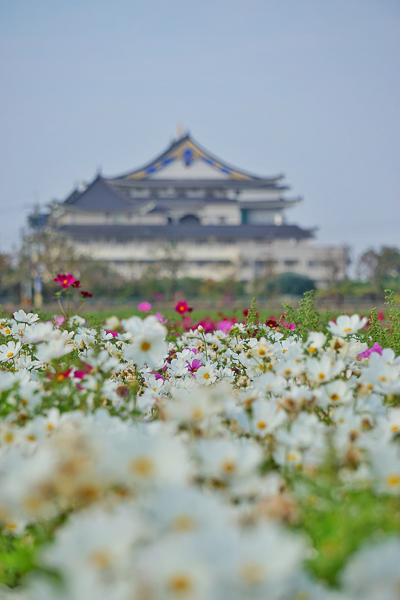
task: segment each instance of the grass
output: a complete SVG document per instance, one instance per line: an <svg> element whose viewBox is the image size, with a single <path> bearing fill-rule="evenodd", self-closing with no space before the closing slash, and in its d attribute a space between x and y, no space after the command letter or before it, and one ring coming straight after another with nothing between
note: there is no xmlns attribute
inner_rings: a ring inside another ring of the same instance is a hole
<svg viewBox="0 0 400 600"><path fill-rule="evenodd" d="M356 491L343 489L333 485L329 477L324 479L320 477L316 480L308 480L306 484L307 493L300 502L301 516L301 529L307 533L316 552L315 557L308 562L308 566L315 576L324 580L333 585L337 584L340 571L350 555L364 542L368 541L375 542L388 533L398 534L400 530L400 498L386 495L378 496L367 490Z"/></svg>

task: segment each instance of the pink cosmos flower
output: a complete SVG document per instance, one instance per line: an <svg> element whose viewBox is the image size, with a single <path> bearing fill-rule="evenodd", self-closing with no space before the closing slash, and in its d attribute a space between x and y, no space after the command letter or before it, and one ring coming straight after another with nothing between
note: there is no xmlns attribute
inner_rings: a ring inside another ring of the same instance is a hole
<svg viewBox="0 0 400 600"><path fill-rule="evenodd" d="M233 325L234 324L230 321L225 319L223 320L217 324L217 330L219 330L226 334L229 332Z"/></svg>
<svg viewBox="0 0 400 600"><path fill-rule="evenodd" d="M166 324L168 320L162 313L156 312L154 315L161 324Z"/></svg>
<svg viewBox="0 0 400 600"><path fill-rule="evenodd" d="M83 363L85 364L81 365L85 368L79 369L74 371L74 377L82 380L86 375L88 375L93 368L91 365Z"/></svg>
<svg viewBox="0 0 400 600"><path fill-rule="evenodd" d="M375 342L372 348L369 348L364 351L357 356L357 359L361 360L361 359L365 358L369 358L372 353L375 352L381 355L382 355L382 352L383 348L376 342Z"/></svg>
<svg viewBox="0 0 400 600"><path fill-rule="evenodd" d="M65 320L65 317L62 315L53 315L53 317L54 323L56 327L61 327L63 324Z"/></svg>
<svg viewBox="0 0 400 600"><path fill-rule="evenodd" d="M145 301L145 302L140 303L138 306L138 310L142 312L147 312L151 309L151 305L150 303Z"/></svg>
<svg viewBox="0 0 400 600"><path fill-rule="evenodd" d="M154 375L156 380L160 380L165 381L164 377L156 371L150 371L150 373ZM165 370L164 368L163 370ZM166 366L165 367L166 369Z"/></svg>
<svg viewBox="0 0 400 600"><path fill-rule="evenodd" d="M72 274L58 274L56 278L53 279L56 283L56 285L61 285L63 290L64 289L68 289L68 287L72 286L76 280L73 276Z"/></svg>
<svg viewBox="0 0 400 600"><path fill-rule="evenodd" d="M114 338L118 336L118 332L116 331L110 330L106 330L106 334L112 334L112 335Z"/></svg>
<svg viewBox="0 0 400 600"><path fill-rule="evenodd" d="M192 374L197 372L199 368L201 368L203 365L198 359L194 358L191 363L188 361L186 361L187 365L188 365L188 369Z"/></svg>

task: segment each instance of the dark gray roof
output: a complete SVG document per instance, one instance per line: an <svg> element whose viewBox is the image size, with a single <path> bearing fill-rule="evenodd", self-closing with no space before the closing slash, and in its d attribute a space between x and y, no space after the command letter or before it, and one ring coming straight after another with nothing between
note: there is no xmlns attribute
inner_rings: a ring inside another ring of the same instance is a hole
<svg viewBox="0 0 400 600"><path fill-rule="evenodd" d="M115 189L99 176L82 192L74 191L64 202L70 206L78 210L83 210L93 212L126 212L132 210L133 204L128 196L119 190Z"/></svg>
<svg viewBox="0 0 400 600"><path fill-rule="evenodd" d="M76 189L71 192L71 193L64 201L65 204L74 204L81 195L82 193L80 190Z"/></svg>
<svg viewBox="0 0 400 600"><path fill-rule="evenodd" d="M209 239L209 238L238 240L243 239L302 239L314 237L314 230L306 230L294 225L235 225L231 226L227 225L204 226L200 225L185 225L180 225L79 225L65 225L59 228L59 231L77 240L100 239L120 240L161 239L173 240L186 239Z"/></svg>

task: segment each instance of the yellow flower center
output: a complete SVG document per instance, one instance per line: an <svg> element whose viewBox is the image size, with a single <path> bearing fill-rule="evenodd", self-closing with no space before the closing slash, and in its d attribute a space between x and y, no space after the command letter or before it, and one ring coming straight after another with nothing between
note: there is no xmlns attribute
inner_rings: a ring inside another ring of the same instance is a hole
<svg viewBox="0 0 400 600"><path fill-rule="evenodd" d="M9 335L11 333L10 329L6 329L5 332L6 335Z"/></svg>
<svg viewBox="0 0 400 600"><path fill-rule="evenodd" d="M155 469L154 463L147 457L139 457L132 461L131 466L131 471L136 475L140 477L149 477L154 473Z"/></svg>
<svg viewBox="0 0 400 600"><path fill-rule="evenodd" d="M335 393L331 395L331 399L334 401L338 401L339 399L339 395Z"/></svg>
<svg viewBox="0 0 400 600"><path fill-rule="evenodd" d="M346 332L350 332L352 328L350 327L351 328L347 328L342 331Z"/></svg>
<svg viewBox="0 0 400 600"><path fill-rule="evenodd" d="M265 350L262 348L261 347L258 351L258 354L261 356L265 355Z"/></svg>
<svg viewBox="0 0 400 600"><path fill-rule="evenodd" d="M260 429L265 429L267 425L265 421L260 421L257 423L257 427Z"/></svg>
<svg viewBox="0 0 400 600"><path fill-rule="evenodd" d="M314 353L316 350L316 348L314 347L310 347L309 349L309 353Z"/></svg>
<svg viewBox="0 0 400 600"><path fill-rule="evenodd" d="M186 532L191 531L194 529L195 523L193 518L189 515L178 515L173 521L173 525L174 529L180 532Z"/></svg>
<svg viewBox="0 0 400 600"><path fill-rule="evenodd" d="M210 377L211 376L207 373L204 374L204 379L209 379Z"/></svg>
<svg viewBox="0 0 400 600"><path fill-rule="evenodd" d="M399 485L400 483L400 475L394 474L395 475L391 475L386 478L386 482L389 487L395 487Z"/></svg>
<svg viewBox="0 0 400 600"><path fill-rule="evenodd" d="M9 443L13 442L14 438L14 434L10 432L6 434L4 438L5 442Z"/></svg>
<svg viewBox="0 0 400 600"><path fill-rule="evenodd" d="M47 423L46 425L46 429L50 431L54 430L54 425L51 423Z"/></svg>
<svg viewBox="0 0 400 600"><path fill-rule="evenodd" d="M151 346L149 342L145 341L146 342L143 342L141 346L141 350L145 352L149 350Z"/></svg>
<svg viewBox="0 0 400 600"><path fill-rule="evenodd" d="M294 453L291 453L287 455L287 459L292 462L296 460L297 457L296 456Z"/></svg>
<svg viewBox="0 0 400 600"><path fill-rule="evenodd" d="M62 382L63 381L65 377L64 375L60 373L57 377L57 381L60 382Z"/></svg>
<svg viewBox="0 0 400 600"><path fill-rule="evenodd" d="M223 471L227 473L231 473L235 471L236 467L236 463L232 460L225 460L222 466Z"/></svg>
<svg viewBox="0 0 400 600"><path fill-rule="evenodd" d="M12 522L11 523L7 523L6 525L6 529L7 529L11 531L15 531L17 528L17 527L16 523Z"/></svg>
<svg viewBox="0 0 400 600"><path fill-rule="evenodd" d="M254 562L243 566L240 572L240 576L243 581L248 584L253 585L258 585L262 583L264 579L264 572L262 566L258 563Z"/></svg>
<svg viewBox="0 0 400 600"><path fill-rule="evenodd" d="M312 600L312 599L309 593L301 591L301 592L296 593L293 599L294 600Z"/></svg>
<svg viewBox="0 0 400 600"><path fill-rule="evenodd" d="M13 356L13 352L10 352L7 354L7 358L9 358Z"/></svg>
<svg viewBox="0 0 400 600"><path fill-rule="evenodd" d="M111 566L112 561L112 557L110 553L106 550L97 550L92 553L89 558L90 563L95 567L99 569L105 569Z"/></svg>
<svg viewBox="0 0 400 600"><path fill-rule="evenodd" d="M394 425L391 427L391 431L394 432L398 431L399 427L398 425Z"/></svg>
<svg viewBox="0 0 400 600"><path fill-rule="evenodd" d="M183 573L179 573L174 575L170 578L168 583L168 587L172 592L183 593L189 592L193 587L193 582L190 576Z"/></svg>
<svg viewBox="0 0 400 600"><path fill-rule="evenodd" d="M202 410L201 409L197 407L192 410L192 419L197 421L202 419L204 415Z"/></svg>
<svg viewBox="0 0 400 600"><path fill-rule="evenodd" d="M322 380L323 379L325 378L325 374L321 372L320 374L319 372L318 378Z"/></svg>

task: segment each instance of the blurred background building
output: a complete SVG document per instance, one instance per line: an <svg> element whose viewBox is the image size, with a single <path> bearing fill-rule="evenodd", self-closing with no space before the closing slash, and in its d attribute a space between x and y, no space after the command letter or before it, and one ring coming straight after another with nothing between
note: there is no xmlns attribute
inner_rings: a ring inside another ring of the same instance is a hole
<svg viewBox="0 0 400 600"><path fill-rule="evenodd" d="M158 278L173 273L174 277L190 277L220 281L230 278L246 282L288 272L313 279L320 288L345 278L349 252L345 246L329 246L317 244L314 238L316 229L305 229L287 221L287 210L302 201L300 197L286 197L289 190L283 175L265 177L257 176L230 166L204 149L188 134L181 133L163 153L143 167L117 177L106 178L99 174L90 184L77 187L64 201L52 201L48 214L37 213L29 215L31 230L47 229L64 235L78 253L95 262L107 263L128 281L134 281L151 272Z"/></svg>

